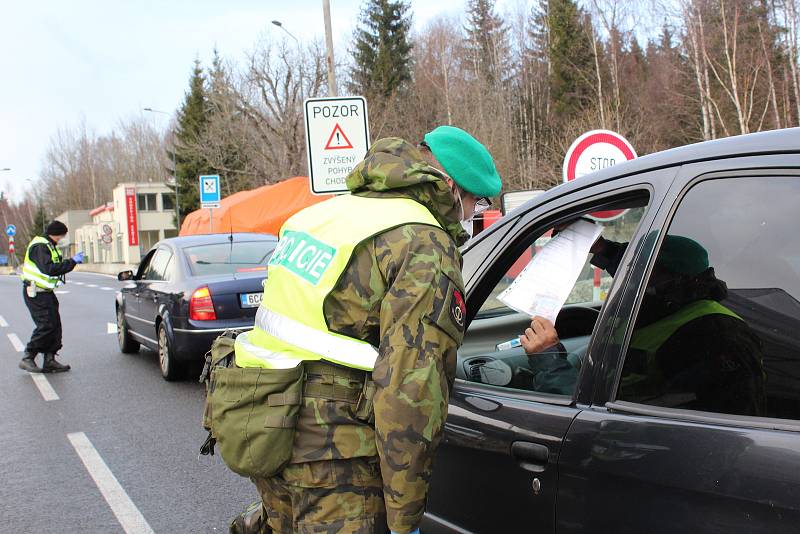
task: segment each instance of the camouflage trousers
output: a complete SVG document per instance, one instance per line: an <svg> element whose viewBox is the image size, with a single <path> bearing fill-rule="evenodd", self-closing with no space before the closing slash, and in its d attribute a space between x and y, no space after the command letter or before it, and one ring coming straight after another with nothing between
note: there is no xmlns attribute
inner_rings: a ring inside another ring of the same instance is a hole
<svg viewBox="0 0 800 534"><path fill-rule="evenodd" d="M288 465L279 476L254 480L261 496L267 522L274 534L305 534L318 533L341 534L383 534L389 532L387 528L381 476L377 457L358 457L347 459L314 461Z"/></svg>

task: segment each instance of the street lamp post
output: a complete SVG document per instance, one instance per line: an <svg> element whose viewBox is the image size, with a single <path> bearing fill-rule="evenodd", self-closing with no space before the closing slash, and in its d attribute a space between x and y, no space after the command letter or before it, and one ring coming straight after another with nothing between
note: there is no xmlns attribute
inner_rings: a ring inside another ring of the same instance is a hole
<svg viewBox="0 0 800 534"><path fill-rule="evenodd" d="M296 42L298 49L301 53L300 62L300 96L301 104L304 100L304 70L302 53L300 41L290 32L284 27L281 21L276 20L272 20L271 23L278 27L290 36Z"/></svg>
<svg viewBox="0 0 800 534"><path fill-rule="evenodd" d="M175 187L175 202L176 224L176 230L180 231L180 222L179 199L179 184L177 176L177 172L176 155L175 146L173 146L172 154L173 170L173 179ZM152 108L147 107L142 109L148 112L161 114L171 116L171 114L163 111L156 110Z"/></svg>
<svg viewBox="0 0 800 534"><path fill-rule="evenodd" d="M323 11L327 53L326 56L328 83L328 90L329 96L338 96L338 92L335 71L335 66L331 24L330 11L330 0L323 0ZM299 43L296 37L287 30L280 21L274 20L271 23L278 26Z"/></svg>

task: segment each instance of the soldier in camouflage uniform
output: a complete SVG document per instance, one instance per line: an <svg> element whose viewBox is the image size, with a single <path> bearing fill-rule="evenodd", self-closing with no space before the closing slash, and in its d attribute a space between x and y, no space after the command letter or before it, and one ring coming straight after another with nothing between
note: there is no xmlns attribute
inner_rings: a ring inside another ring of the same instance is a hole
<svg viewBox="0 0 800 534"><path fill-rule="evenodd" d="M455 374L456 352L463 338L465 316L459 247L469 238L463 221L470 222L478 200L499 194L500 180L488 151L468 134L454 127L441 127L426 135L426 142L417 147L399 138L378 140L346 179L353 195L406 197L425 205L442 227L410 223L381 233L357 246L339 283L324 301L324 314L330 330L365 341L378 348L378 356L371 377L375 384L374 413L356 413L356 407L367 372L320 362L306 362L307 381L296 429L292 459L278 476L254 481L263 499L262 509L252 509L233 521L231 531L292 532L370 533L390 531L403 534L417 531L424 512L433 459L447 414L449 393Z"/></svg>

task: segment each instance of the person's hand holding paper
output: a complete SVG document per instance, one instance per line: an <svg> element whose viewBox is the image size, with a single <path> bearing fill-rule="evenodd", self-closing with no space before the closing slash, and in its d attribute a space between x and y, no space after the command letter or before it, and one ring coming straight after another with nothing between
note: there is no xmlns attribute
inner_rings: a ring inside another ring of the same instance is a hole
<svg viewBox="0 0 800 534"><path fill-rule="evenodd" d="M499 300L511 308L532 317L541 316L554 323L559 312L569 295L579 276L592 246L602 231L601 227L585 220L578 220L561 231L544 246L533 258L507 289L498 296Z"/></svg>

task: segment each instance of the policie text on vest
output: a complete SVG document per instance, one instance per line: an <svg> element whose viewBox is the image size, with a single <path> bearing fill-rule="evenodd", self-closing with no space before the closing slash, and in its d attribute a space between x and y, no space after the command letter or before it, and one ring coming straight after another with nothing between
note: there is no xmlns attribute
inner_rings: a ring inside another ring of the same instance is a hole
<svg viewBox="0 0 800 534"><path fill-rule="evenodd" d="M337 250L303 232L293 231L287 231L281 237L275 250L269 262L269 266L282 266L311 283L316 285L330 264Z"/></svg>

